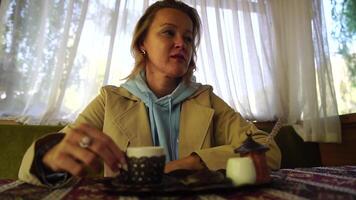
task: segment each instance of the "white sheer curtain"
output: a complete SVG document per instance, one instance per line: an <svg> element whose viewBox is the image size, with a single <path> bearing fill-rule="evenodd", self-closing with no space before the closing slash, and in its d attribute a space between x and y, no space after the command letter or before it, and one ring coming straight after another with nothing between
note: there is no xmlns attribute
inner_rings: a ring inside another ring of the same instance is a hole
<svg viewBox="0 0 356 200"><path fill-rule="evenodd" d="M93 0L29 1L6 0L1 2L1 23L0 27L1 43L0 58L1 62L0 89L0 113L1 117L14 118L27 124L52 124L65 123L74 119L78 114L98 92L101 86L107 84L119 84L121 79L129 74L133 61L129 49L132 31L137 20L149 3L148 1Z"/></svg>
<svg viewBox="0 0 356 200"><path fill-rule="evenodd" d="M333 87L324 31L321 0L187 0L186 2L197 9L202 19L203 27L203 36L198 55L198 69L195 74L198 81L213 85L215 92L247 119L261 121L281 119L285 124L292 125L306 141L340 142L340 126ZM73 120L88 102L95 96L102 85L109 84L119 85L132 68L133 61L129 49L132 31L137 20L147 6L155 1L128 0L104 1L100 0L64 1L13 1L1 1L1 18L0 35L3 48L0 49L0 114L4 117L22 117L21 121L28 123L51 124Z"/></svg>
<svg viewBox="0 0 356 200"><path fill-rule="evenodd" d="M286 125L292 125L302 138L306 141L341 142L340 126L329 59L325 28L323 17L322 0L237 0L235 1L199 1L197 8L202 18L204 35L199 53L198 71L197 75L199 80L213 85L217 93L240 112L246 118L251 120L264 121L274 119L279 119Z"/></svg>

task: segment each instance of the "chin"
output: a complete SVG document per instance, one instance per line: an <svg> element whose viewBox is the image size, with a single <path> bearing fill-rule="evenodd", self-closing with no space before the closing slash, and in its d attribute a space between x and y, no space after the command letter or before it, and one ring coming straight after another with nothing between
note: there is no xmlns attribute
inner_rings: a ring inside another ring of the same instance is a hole
<svg viewBox="0 0 356 200"><path fill-rule="evenodd" d="M183 65L179 65L177 66L173 66L171 72L173 73L171 74L176 74L178 76L183 76L187 73L188 69L189 68L185 65L181 66Z"/></svg>
<svg viewBox="0 0 356 200"><path fill-rule="evenodd" d="M166 76L172 79L178 79L176 80L181 79L182 79L185 74L182 75L178 74L170 74Z"/></svg>
<svg viewBox="0 0 356 200"><path fill-rule="evenodd" d="M181 69L180 71L176 71L170 74L171 77L176 78L182 78L187 72L187 70L182 71Z"/></svg>

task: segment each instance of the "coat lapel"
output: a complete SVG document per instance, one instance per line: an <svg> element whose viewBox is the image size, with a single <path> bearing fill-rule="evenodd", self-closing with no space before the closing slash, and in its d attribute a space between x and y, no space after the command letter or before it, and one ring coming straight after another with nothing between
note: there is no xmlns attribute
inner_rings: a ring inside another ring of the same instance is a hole
<svg viewBox="0 0 356 200"><path fill-rule="evenodd" d="M184 157L197 150L202 148L207 142L210 143L210 140L206 142L206 136L208 133L209 127L214 114L214 110L208 107L201 105L197 103L193 100L188 100L187 102L183 103L181 111L180 125L179 146L179 158Z"/></svg>
<svg viewBox="0 0 356 200"><path fill-rule="evenodd" d="M139 101L131 101L124 107L128 108L123 112L118 111L118 113L114 121L123 133L126 134L129 140L129 146L151 146L153 145L149 122L146 109L143 102L138 100Z"/></svg>

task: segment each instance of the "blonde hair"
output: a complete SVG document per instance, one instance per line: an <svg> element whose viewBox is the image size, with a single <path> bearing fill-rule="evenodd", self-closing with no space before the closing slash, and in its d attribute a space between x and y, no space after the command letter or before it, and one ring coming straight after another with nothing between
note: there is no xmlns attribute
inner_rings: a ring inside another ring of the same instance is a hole
<svg viewBox="0 0 356 200"><path fill-rule="evenodd" d="M191 20L193 24L193 36L194 40L192 50L193 48L193 53L192 58L189 64L187 73L183 77L183 81L190 82L192 75L196 68L196 58L197 48L200 42L201 33L201 23L199 15L195 9L182 2L174 0L163 0L156 2L147 8L145 12L138 21L134 30L133 38L131 44L131 53L135 60L134 67L130 74L126 79L130 79L137 75L140 71L144 69L146 60L146 54L140 48L148 32L149 27L152 23L155 16L158 11L165 8L171 8L179 10L188 15Z"/></svg>

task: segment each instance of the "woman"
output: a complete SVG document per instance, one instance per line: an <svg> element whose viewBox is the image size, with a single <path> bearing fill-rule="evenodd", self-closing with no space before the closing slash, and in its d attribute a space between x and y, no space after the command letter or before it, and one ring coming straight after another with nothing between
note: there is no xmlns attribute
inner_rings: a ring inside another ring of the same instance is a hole
<svg viewBox="0 0 356 200"><path fill-rule="evenodd" d="M29 148L24 157L19 174L19 179L36 184L44 184L52 186L59 186L65 183L70 175L77 176L83 176L88 168L98 171L104 161L104 176L114 176L127 166L124 154L128 146L163 146L168 158L165 168L166 173L179 169L199 170L206 167L212 170L224 169L228 158L236 156L233 152L234 148L240 146L245 139L247 131L252 131L254 139L259 142L267 145L270 149L267 153L267 161L270 168L275 169L279 168L280 162L280 152L274 141L267 144L267 134L257 130L253 124L246 121L223 101L213 93L210 86L198 84L193 80L192 75L195 68L196 49L200 38L200 20L196 10L181 2L167 0L156 2L148 8L137 24L135 29L131 48L135 59L135 66L127 81L121 87L107 86L103 87L100 93L79 116L74 123L66 127L59 134L51 134L38 140Z"/></svg>

